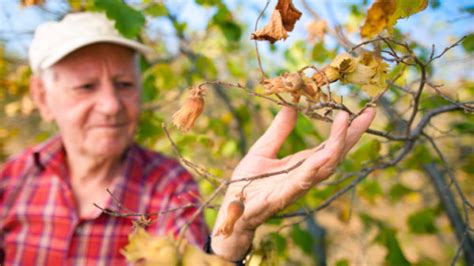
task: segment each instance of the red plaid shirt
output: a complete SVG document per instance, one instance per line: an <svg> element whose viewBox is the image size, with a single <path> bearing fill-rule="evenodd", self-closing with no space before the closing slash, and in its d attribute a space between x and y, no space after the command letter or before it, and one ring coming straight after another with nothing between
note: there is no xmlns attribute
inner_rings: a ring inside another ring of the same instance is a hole
<svg viewBox="0 0 474 266"><path fill-rule="evenodd" d="M56 137L51 140L29 150L7 162L0 171L0 257L4 256L4 265L125 265L126 261L120 250L128 243L128 234L132 231L131 219L107 215L98 210L93 217L85 219L79 217L75 199L69 182L64 149L60 137ZM191 203L197 203L198 188L191 175L175 161L154 152L148 151L135 144L128 150L125 158L126 170L111 189L113 194L126 209L139 213L148 213L166 210ZM147 230L160 235L172 233L175 237L196 210L195 206L161 215ZM199 216L191 225L186 236L189 242L202 246L208 233L203 217ZM106 208L118 210L113 200L109 198Z"/></svg>

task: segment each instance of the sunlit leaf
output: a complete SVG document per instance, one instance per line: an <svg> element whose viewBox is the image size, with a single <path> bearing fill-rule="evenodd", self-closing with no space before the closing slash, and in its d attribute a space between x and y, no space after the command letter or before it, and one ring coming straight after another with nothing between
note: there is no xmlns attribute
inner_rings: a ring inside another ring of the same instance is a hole
<svg viewBox="0 0 474 266"><path fill-rule="evenodd" d="M238 150L238 145L236 141L234 140L227 140L223 146L221 151L223 156L227 156L228 157L236 154Z"/></svg>
<svg viewBox="0 0 474 266"><path fill-rule="evenodd" d="M329 56L329 53L322 42L317 42L313 47L311 55L312 55L312 59L316 61L321 63L327 60Z"/></svg>
<svg viewBox="0 0 474 266"><path fill-rule="evenodd" d="M390 33L398 19L405 18L424 10L428 4L428 0L378 0L372 4L368 11L366 19L361 28L361 36L364 38L370 38L380 33L386 28Z"/></svg>
<svg viewBox="0 0 474 266"><path fill-rule="evenodd" d="M205 6L215 6L221 4L221 0L195 0L197 4Z"/></svg>
<svg viewBox="0 0 474 266"><path fill-rule="evenodd" d="M152 236L142 228L138 227L129 236L129 242L121 252L125 257L128 262L136 263L139 262L143 265L151 266L154 265L178 265L178 251L174 243L176 241L167 237L162 237Z"/></svg>
<svg viewBox="0 0 474 266"><path fill-rule="evenodd" d="M396 0L378 0L372 4L367 13L367 16L365 21L361 28L361 36L364 38L369 38L374 36L378 34L386 28L388 27L390 16L395 12L396 8Z"/></svg>
<svg viewBox="0 0 474 266"><path fill-rule="evenodd" d="M97 0L94 5L100 10L104 10L108 18L115 21L115 26L120 33L129 38L135 38L139 33L142 29L145 23L145 18L142 13L134 9L122 1L120 0Z"/></svg>
<svg viewBox="0 0 474 266"><path fill-rule="evenodd" d="M164 4L162 3L151 3L144 9L144 13L147 15L156 17L165 16L169 13L168 12Z"/></svg>
<svg viewBox="0 0 474 266"><path fill-rule="evenodd" d="M462 42L462 46L467 52L472 53L474 50L474 34L470 33L472 34L467 35L463 41Z"/></svg>

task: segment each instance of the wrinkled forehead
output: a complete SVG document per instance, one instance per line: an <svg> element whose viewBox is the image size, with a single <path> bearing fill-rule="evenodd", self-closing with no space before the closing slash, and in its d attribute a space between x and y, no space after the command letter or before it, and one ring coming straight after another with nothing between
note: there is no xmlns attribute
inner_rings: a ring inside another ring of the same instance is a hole
<svg viewBox="0 0 474 266"><path fill-rule="evenodd" d="M77 75L90 75L96 73L98 69L105 67L114 74L119 75L132 75L137 74L137 53L133 50L127 47L109 43L97 43L80 48L68 55L52 66L55 72L65 73Z"/></svg>

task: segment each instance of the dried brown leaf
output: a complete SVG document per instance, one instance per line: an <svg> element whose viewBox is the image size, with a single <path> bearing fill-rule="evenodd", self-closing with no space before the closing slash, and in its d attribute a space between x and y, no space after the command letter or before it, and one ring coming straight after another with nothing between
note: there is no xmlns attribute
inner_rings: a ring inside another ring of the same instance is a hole
<svg viewBox="0 0 474 266"><path fill-rule="evenodd" d="M280 93L284 92L291 93L299 92L302 88L303 90L304 83L303 79L300 74L295 72L296 73L285 73L280 76L269 79L265 79L262 83L265 89L266 94Z"/></svg>
<svg viewBox="0 0 474 266"><path fill-rule="evenodd" d="M289 32L292 31L297 20L299 20L302 14L300 11L295 8L292 2L292 0L279 0L275 9L276 10L280 11L281 16L284 28Z"/></svg>
<svg viewBox="0 0 474 266"><path fill-rule="evenodd" d="M272 14L270 22L263 28L259 30L258 30L251 35L251 39L256 40L266 40L271 42L272 43L282 39L286 39L288 36L287 32L283 26L283 24L280 12L278 10L274 10Z"/></svg>
<svg viewBox="0 0 474 266"><path fill-rule="evenodd" d="M318 86L323 86L329 83L331 83L338 80L340 76L340 72L339 71L336 67L330 66L325 66L321 71L317 71L312 77L315 81Z"/></svg>
<svg viewBox="0 0 474 266"><path fill-rule="evenodd" d="M190 92L190 94L181 108L172 115L172 121L176 127L185 132L192 128L198 116L202 113L204 105L203 93L203 89L198 87L194 87Z"/></svg>

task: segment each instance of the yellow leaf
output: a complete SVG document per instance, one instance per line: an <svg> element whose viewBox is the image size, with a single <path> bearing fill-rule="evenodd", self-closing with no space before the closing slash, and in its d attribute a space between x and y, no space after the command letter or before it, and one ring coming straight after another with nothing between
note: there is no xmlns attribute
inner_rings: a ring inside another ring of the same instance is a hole
<svg viewBox="0 0 474 266"><path fill-rule="evenodd" d="M396 10L392 16L390 17L388 22L387 29L391 32L398 19L405 18L410 16L423 10L427 7L428 3L428 0L396 0Z"/></svg>
<svg viewBox="0 0 474 266"><path fill-rule="evenodd" d="M338 69L338 70L341 74L353 72L354 71L357 64L356 60L350 55L346 53L342 53L344 54L339 54L330 64L330 66Z"/></svg>
<svg viewBox="0 0 474 266"><path fill-rule="evenodd" d="M365 84L367 85L362 85L361 88L363 91L367 93L370 97L374 97L378 95L378 94L381 90L381 88L379 86L371 84Z"/></svg>
<svg viewBox="0 0 474 266"><path fill-rule="evenodd" d="M387 27L390 16L395 12L396 8L396 0L378 0L372 4L369 9L367 15L366 19L361 29L361 37L365 38L369 38L375 36L381 32Z"/></svg>
<svg viewBox="0 0 474 266"><path fill-rule="evenodd" d="M138 226L129 236L129 242L125 248L121 252L125 257L128 262L135 263L139 262L140 264L145 266L162 265L178 265L178 250L174 243L174 240L168 237L164 237L152 236L142 228Z"/></svg>
<svg viewBox="0 0 474 266"><path fill-rule="evenodd" d="M428 6L428 0L377 0L369 9L364 23L361 28L361 37L366 38L370 38L380 33L386 28L391 33L398 19L407 17L423 10Z"/></svg>
<svg viewBox="0 0 474 266"><path fill-rule="evenodd" d="M372 53L366 53L356 59L357 65L356 63L355 68L352 72L345 74L341 75L340 82L361 85L362 90L364 90L369 96L374 97L384 89L386 85L386 83L388 64L377 58L376 59Z"/></svg>

